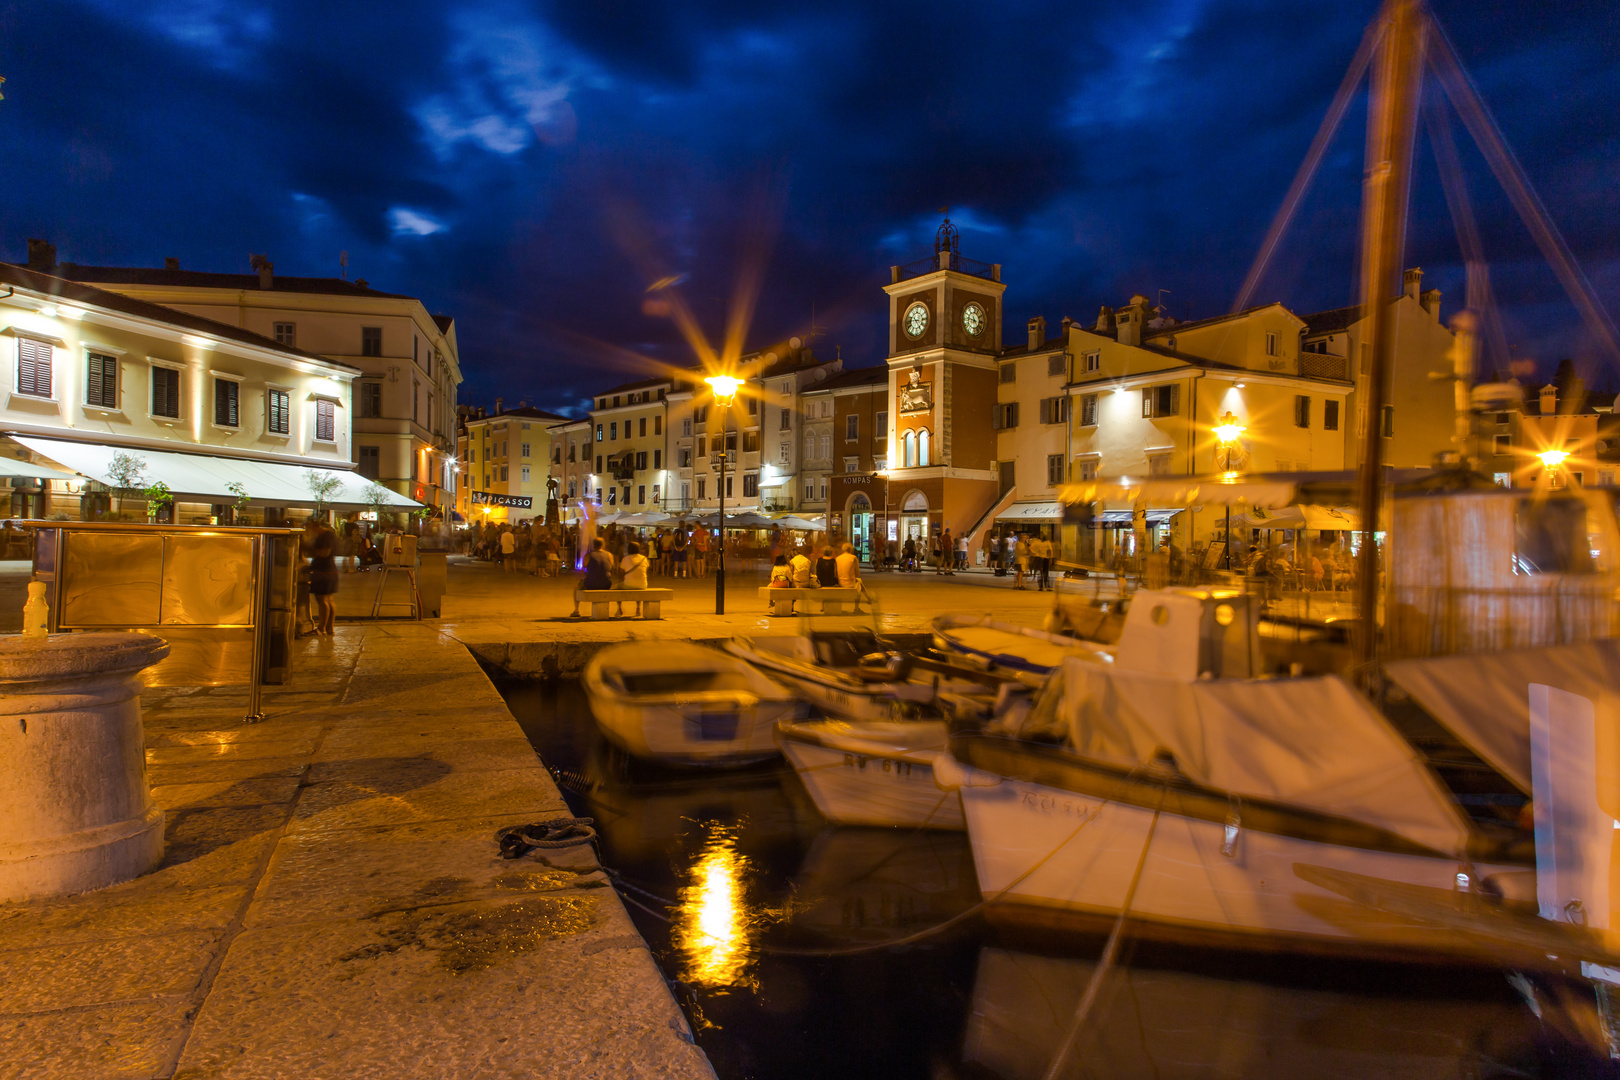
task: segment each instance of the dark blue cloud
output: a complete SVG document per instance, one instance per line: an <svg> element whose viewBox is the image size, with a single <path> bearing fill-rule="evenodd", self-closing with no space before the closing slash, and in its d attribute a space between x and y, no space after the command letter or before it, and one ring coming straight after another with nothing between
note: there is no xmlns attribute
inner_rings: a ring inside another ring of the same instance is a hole
<svg viewBox="0 0 1620 1080"><path fill-rule="evenodd" d="M753 257L764 277L751 344L765 345L818 326L818 343L862 364L882 357L885 266L927 253L939 206L951 205L969 255L1004 264L1011 333L1030 315L1093 317L1098 305L1164 289L1174 314L1204 316L1227 307L1374 9L1373 3L1013 3L571 3L512 0L401 0L385 8L295 0L1 1L0 242L17 259L27 236L47 236L76 261L244 269L248 251L268 251L283 273L332 274L344 249L355 275L458 316L468 395L565 406L635 369L634 355L680 360L687 354L667 321L642 314L643 289L655 274L684 272L688 300L716 335L737 279ZM1605 304L1620 295L1620 74L1615 6L1596 2L1489 12L1446 0L1438 14ZM1305 312L1352 300L1364 112L1354 108L1259 291ZM1463 155L1511 340L1548 370L1563 355L1579 357L1600 384L1613 377L1475 152ZM1427 147L1421 147L1409 261L1456 300L1464 289L1458 247Z"/></svg>

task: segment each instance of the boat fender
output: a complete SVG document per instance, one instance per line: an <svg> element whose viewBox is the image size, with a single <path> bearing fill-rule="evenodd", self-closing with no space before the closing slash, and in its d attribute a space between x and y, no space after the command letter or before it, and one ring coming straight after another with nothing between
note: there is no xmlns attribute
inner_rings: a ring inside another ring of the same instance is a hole
<svg viewBox="0 0 1620 1080"><path fill-rule="evenodd" d="M948 753L941 753L934 759L932 772L935 785L943 791L955 791L963 787L972 788L994 787L1001 783L1002 778L994 774L982 771L962 764Z"/></svg>

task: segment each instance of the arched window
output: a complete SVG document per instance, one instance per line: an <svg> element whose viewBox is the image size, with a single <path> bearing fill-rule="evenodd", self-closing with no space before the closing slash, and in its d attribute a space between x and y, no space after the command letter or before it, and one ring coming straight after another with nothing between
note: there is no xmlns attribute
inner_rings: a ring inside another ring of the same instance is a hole
<svg viewBox="0 0 1620 1080"><path fill-rule="evenodd" d="M911 431L906 431L903 437L903 459L905 468L916 467L917 463L917 443L915 433Z"/></svg>
<svg viewBox="0 0 1620 1080"><path fill-rule="evenodd" d="M921 429L917 434L917 467L927 467L930 463L930 432L926 429Z"/></svg>

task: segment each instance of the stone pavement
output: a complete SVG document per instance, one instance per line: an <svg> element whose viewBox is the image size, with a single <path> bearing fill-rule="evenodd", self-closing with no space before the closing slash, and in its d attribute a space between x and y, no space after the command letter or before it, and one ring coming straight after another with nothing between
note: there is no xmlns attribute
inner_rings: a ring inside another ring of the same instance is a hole
<svg viewBox="0 0 1620 1080"><path fill-rule="evenodd" d="M150 783L167 816L167 854L161 869L136 881L76 897L0 907L0 1077L128 1078L713 1077L648 951L585 847L551 861L500 861L492 835L498 827L567 813L563 801L492 685L465 650L429 625L401 622L339 627L336 640L301 639L292 684L266 689L266 722L243 726L243 689L150 691L144 698Z"/></svg>

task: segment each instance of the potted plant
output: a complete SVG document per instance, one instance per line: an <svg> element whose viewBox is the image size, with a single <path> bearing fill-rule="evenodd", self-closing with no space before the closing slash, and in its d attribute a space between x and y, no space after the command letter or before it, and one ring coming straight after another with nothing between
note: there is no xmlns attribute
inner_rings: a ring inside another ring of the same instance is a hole
<svg viewBox="0 0 1620 1080"><path fill-rule="evenodd" d="M160 480L145 488L144 494L147 502L148 523L157 523L172 519L173 497L166 485Z"/></svg>

